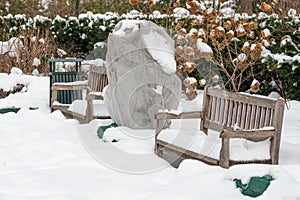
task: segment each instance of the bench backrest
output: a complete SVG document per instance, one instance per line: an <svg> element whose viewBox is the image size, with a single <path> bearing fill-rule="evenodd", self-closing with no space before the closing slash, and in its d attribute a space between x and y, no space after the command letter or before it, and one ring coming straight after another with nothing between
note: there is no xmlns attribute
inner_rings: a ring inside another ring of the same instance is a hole
<svg viewBox="0 0 300 200"><path fill-rule="evenodd" d="M88 88L93 92L102 92L104 87L107 85L108 85L108 80L106 72L106 69L103 67L102 67L91 65L90 68L88 80Z"/></svg>
<svg viewBox="0 0 300 200"><path fill-rule="evenodd" d="M281 99L273 99L266 97L261 96L242 93L237 93L225 91L220 89L216 89L211 87L206 87L204 92L203 107L203 119L201 123L201 129L207 133L207 129L210 129L220 131L230 127L237 127L242 130L247 130L260 129L267 126L271 126L275 128L276 132L281 133L282 122L283 118L284 106L284 101Z"/></svg>

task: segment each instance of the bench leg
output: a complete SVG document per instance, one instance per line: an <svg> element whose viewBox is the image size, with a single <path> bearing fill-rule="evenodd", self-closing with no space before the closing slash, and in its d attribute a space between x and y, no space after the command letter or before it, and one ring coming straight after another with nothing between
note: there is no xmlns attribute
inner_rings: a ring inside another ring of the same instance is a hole
<svg viewBox="0 0 300 200"><path fill-rule="evenodd" d="M279 157L279 145L281 144L278 144L278 141L276 137L272 137L274 138L271 138L270 149L271 163L275 165L279 164L278 163Z"/></svg>
<svg viewBox="0 0 300 200"><path fill-rule="evenodd" d="M158 144L156 144L155 147L155 152L158 156L162 158L163 156L163 149L162 151Z"/></svg>
<svg viewBox="0 0 300 200"><path fill-rule="evenodd" d="M229 168L229 156L230 158L229 151L229 138L222 138L222 146L220 154L220 166L224 168Z"/></svg>
<svg viewBox="0 0 300 200"><path fill-rule="evenodd" d="M157 138L159 133L160 133L164 126L164 120L160 119L161 120L157 120L157 127L155 133L155 151L156 153L158 149Z"/></svg>
<svg viewBox="0 0 300 200"><path fill-rule="evenodd" d="M87 99L87 103L86 114L86 120L88 124L93 118L93 103L91 99Z"/></svg>
<svg viewBox="0 0 300 200"><path fill-rule="evenodd" d="M59 91L55 90L51 90L50 92L52 92L51 105L50 104L51 110L52 113L54 111L53 106L54 102L57 101L57 92Z"/></svg>

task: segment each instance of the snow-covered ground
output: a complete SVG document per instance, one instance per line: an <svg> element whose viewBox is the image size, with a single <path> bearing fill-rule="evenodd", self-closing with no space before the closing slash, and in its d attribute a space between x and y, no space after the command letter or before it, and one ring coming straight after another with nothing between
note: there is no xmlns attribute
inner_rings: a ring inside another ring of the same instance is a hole
<svg viewBox="0 0 300 200"><path fill-rule="evenodd" d="M99 126L110 124L111 120L94 120L89 124L80 125L76 120L66 118L59 112L50 113L48 105L49 101L49 78L23 75L10 75L0 74L0 86L9 89L17 82L26 85L27 92L13 94L4 99L0 99L0 108L12 107L14 106L23 108L17 113L0 114L0 200L82 200L105 199L228 199L249 199L249 197L243 196L235 186L233 179L238 178L245 182L252 176L271 175L274 179L265 193L256 199L296 199L300 200L300 101L290 101L290 110L285 110L280 157L280 162L279 166L263 165L238 165L225 170L217 166L210 166L194 160L184 160L177 170L153 153L154 130L137 131L124 127L113 129L109 129L103 140L97 139L97 130ZM30 110L31 107L40 108L36 110ZM116 138L118 142L110 142Z"/></svg>

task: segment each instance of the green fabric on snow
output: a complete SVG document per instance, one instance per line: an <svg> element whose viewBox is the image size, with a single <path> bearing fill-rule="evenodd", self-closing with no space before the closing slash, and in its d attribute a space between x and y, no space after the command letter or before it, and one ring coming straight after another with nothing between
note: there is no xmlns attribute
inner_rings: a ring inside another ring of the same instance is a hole
<svg viewBox="0 0 300 200"><path fill-rule="evenodd" d="M0 109L0 114L4 114L9 112L13 112L17 113L20 109L21 108L2 108L4 109Z"/></svg>
<svg viewBox="0 0 300 200"><path fill-rule="evenodd" d="M240 179L234 179L235 183L236 183L236 187L240 188L242 193L243 194L247 196L253 197L257 197L263 194L270 184L270 182L274 179L270 176L266 175L267 176L259 177L251 177L249 182L247 184L243 184Z"/></svg>
<svg viewBox="0 0 300 200"><path fill-rule="evenodd" d="M100 126L97 131L97 134L100 139L102 139L105 131L106 131L106 129L114 127L115 127L119 126L115 123L112 123L112 124L105 126Z"/></svg>
<svg viewBox="0 0 300 200"><path fill-rule="evenodd" d="M21 108L17 108L13 107L11 108L4 108L0 109L0 114L3 114L11 112L17 113ZM36 110L39 108L37 107L29 107L29 110Z"/></svg>

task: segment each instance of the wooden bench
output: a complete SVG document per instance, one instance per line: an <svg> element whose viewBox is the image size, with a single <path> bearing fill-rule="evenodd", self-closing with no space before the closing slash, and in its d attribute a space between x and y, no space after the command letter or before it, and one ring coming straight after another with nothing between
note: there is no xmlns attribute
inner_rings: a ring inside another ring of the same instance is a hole
<svg viewBox="0 0 300 200"><path fill-rule="evenodd" d="M209 87L205 87L203 98L203 108L201 112L185 113L178 115L167 113L159 113L156 115L157 125L155 140L155 153L161 157L164 157L164 153L169 152L176 153L181 159L190 158L199 160L212 165L219 165L225 168L235 164L244 163L265 163L278 164L281 133L284 110L284 102L281 98L277 100L261 96L242 93L235 93ZM190 119L192 118L200 118L200 129L205 137L211 130L219 132L219 141L220 145L218 158L212 158L206 155L202 155L196 152L160 139L160 134L165 130L164 134L168 134L168 130L164 128L167 119ZM234 138L242 138L256 143L270 139L269 153L271 159L263 160L244 160L238 161L230 159L230 140Z"/></svg>
<svg viewBox="0 0 300 200"><path fill-rule="evenodd" d="M107 115L105 116L94 116L93 105L93 100L103 100L102 92L104 87L108 84L108 80L105 68L91 65L89 71L88 79L87 82L81 81L74 82L68 83L54 83L51 89L52 93L51 104L51 111L57 110L61 110L66 117L78 119L81 122L89 122L95 118L106 119L111 117ZM86 114L84 115L70 111L69 108L70 104L61 104L57 101L58 91L77 91L80 90L86 90L86 99L87 103Z"/></svg>

